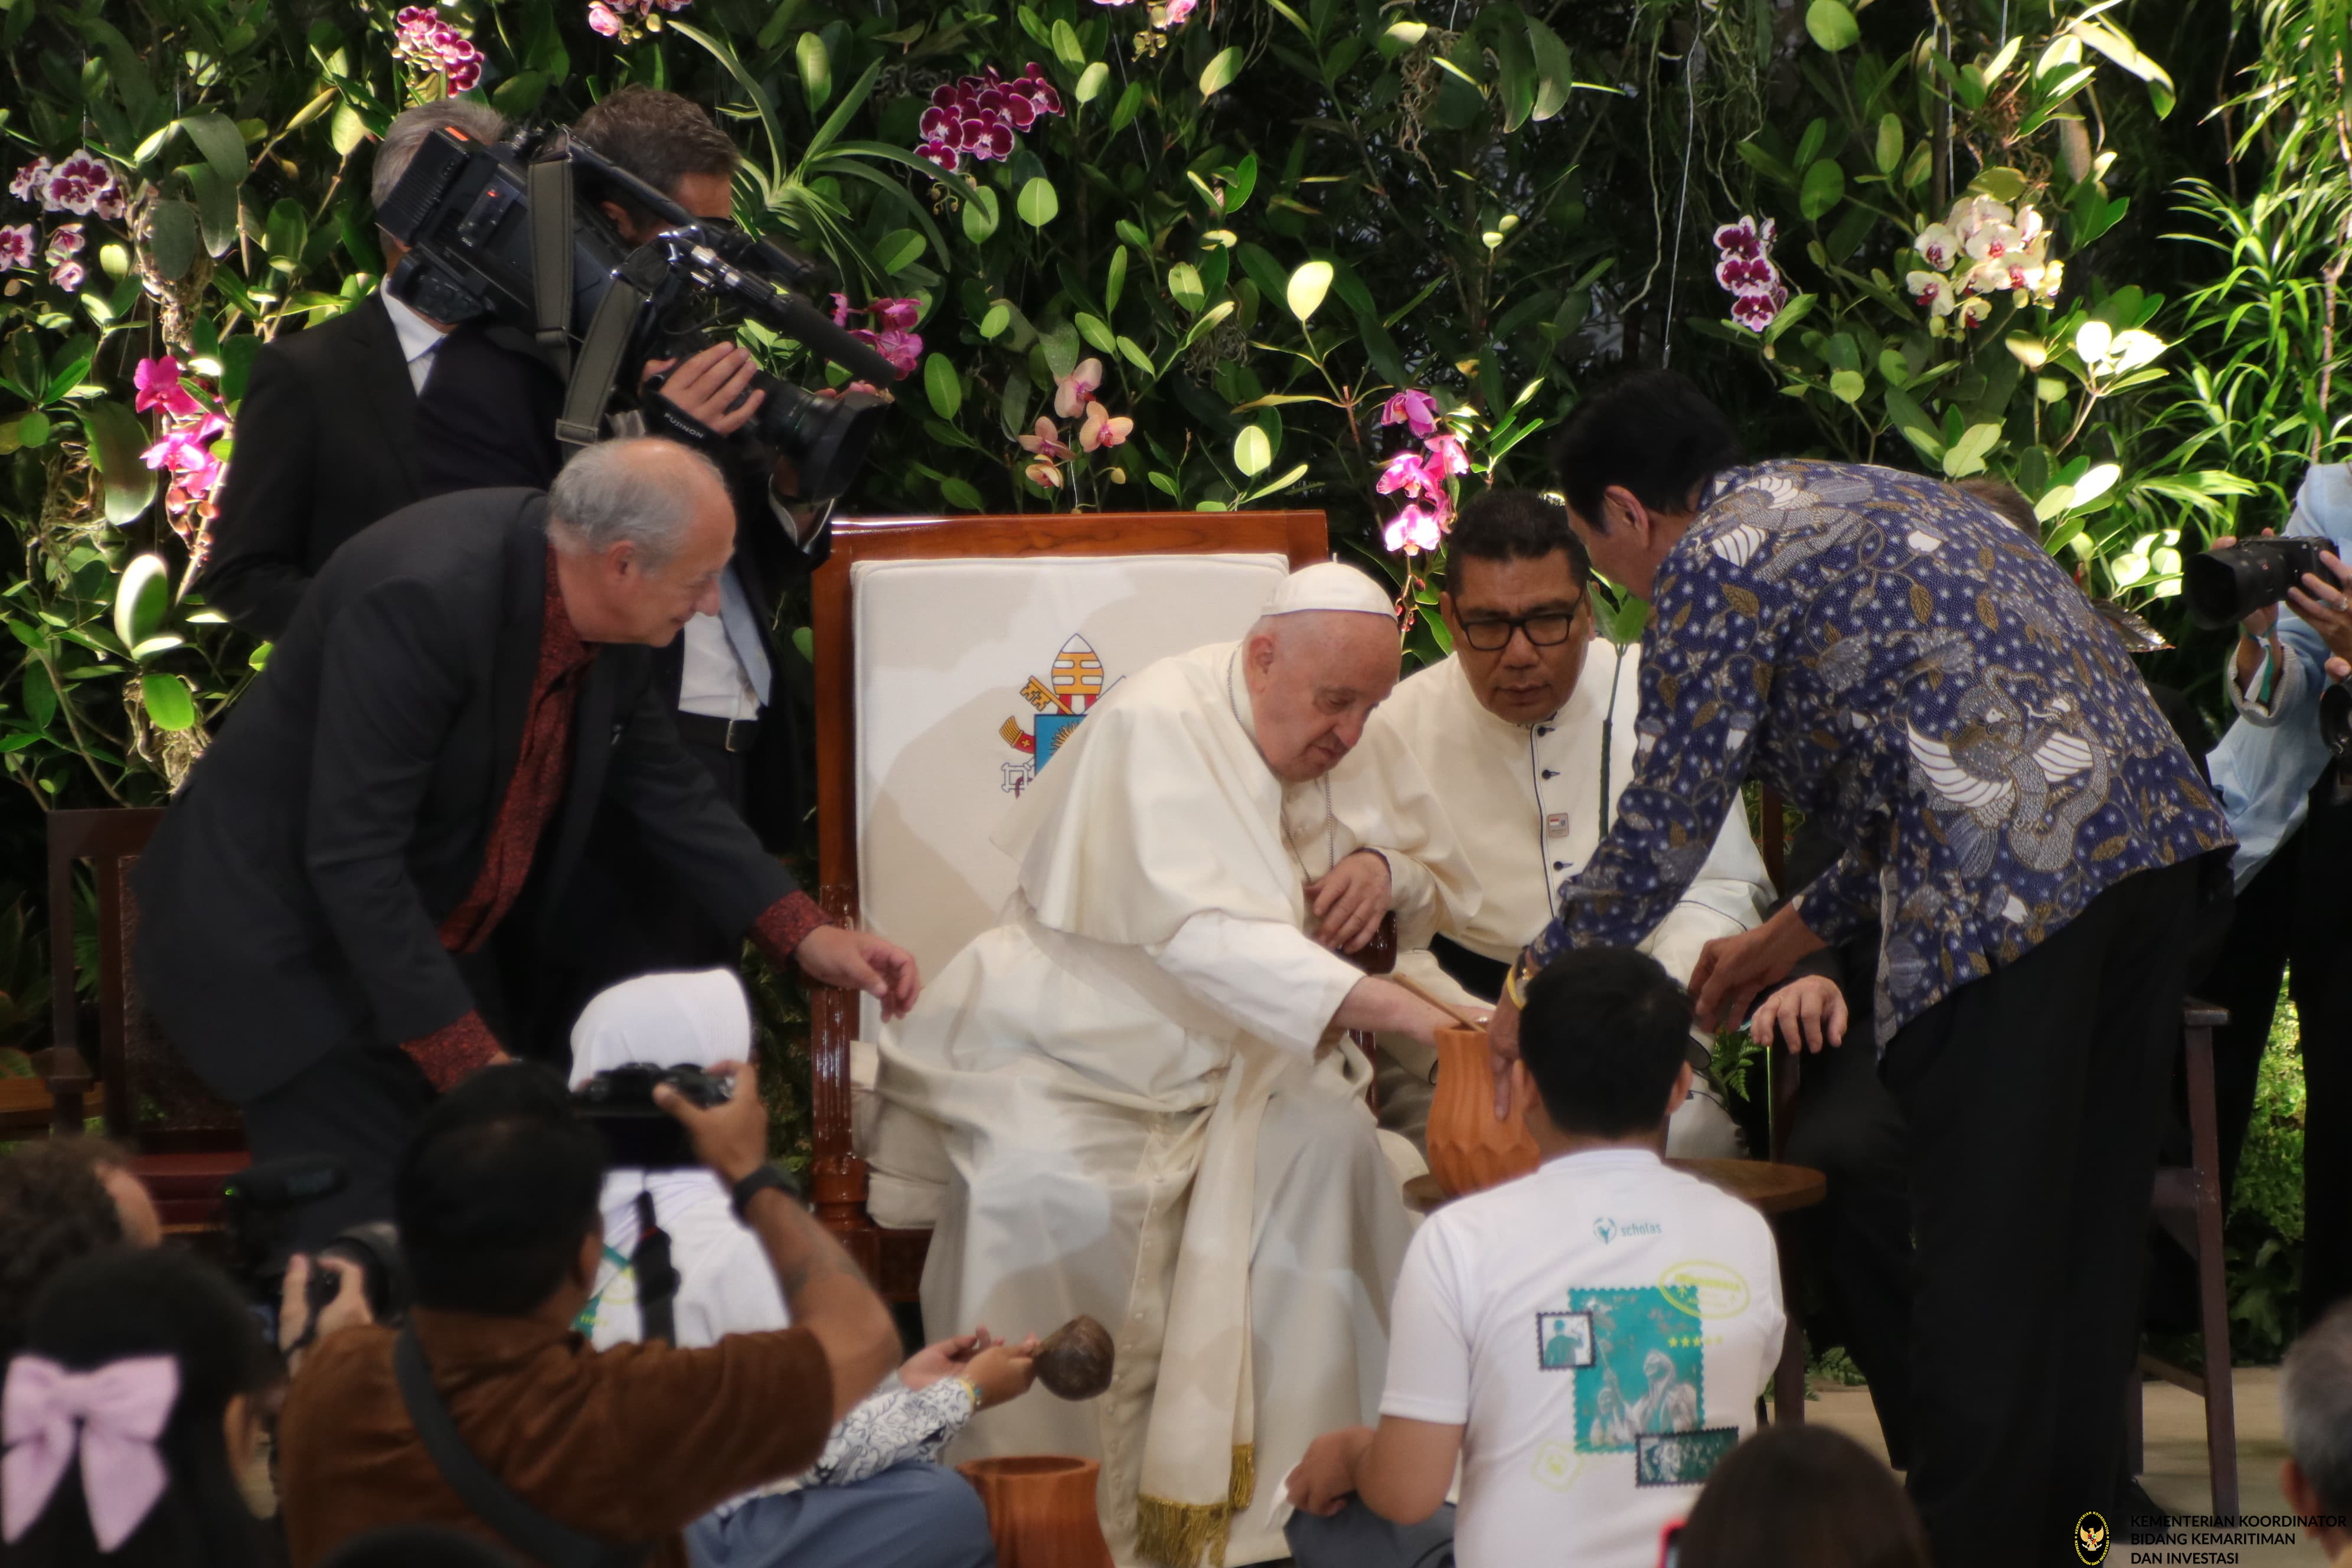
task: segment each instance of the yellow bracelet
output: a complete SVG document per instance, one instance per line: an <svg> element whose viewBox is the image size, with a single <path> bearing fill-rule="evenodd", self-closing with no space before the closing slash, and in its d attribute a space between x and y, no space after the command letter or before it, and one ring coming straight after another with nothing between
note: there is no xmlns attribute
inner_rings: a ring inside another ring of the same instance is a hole
<svg viewBox="0 0 2352 1568"><path fill-rule="evenodd" d="M1503 988L1504 995L1515 1007L1524 1011L1525 998L1520 981L1520 961L1516 961L1507 969Z"/></svg>
<svg viewBox="0 0 2352 1568"><path fill-rule="evenodd" d="M973 1410L975 1414L983 1408L985 1404L981 1389L975 1381L968 1375L959 1374L955 1380L964 1385L971 1394Z"/></svg>

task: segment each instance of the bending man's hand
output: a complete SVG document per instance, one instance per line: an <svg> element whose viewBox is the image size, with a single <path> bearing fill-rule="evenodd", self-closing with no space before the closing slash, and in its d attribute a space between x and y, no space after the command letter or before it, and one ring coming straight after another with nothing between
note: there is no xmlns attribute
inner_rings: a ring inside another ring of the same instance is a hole
<svg viewBox="0 0 2352 1568"><path fill-rule="evenodd" d="M1789 903L1760 926L1739 935L1712 940L1704 946L1688 984L1699 1026L1713 1031L1746 1017L1758 993L1785 977L1797 960L1826 944L1799 919L1796 903Z"/></svg>
<svg viewBox="0 0 2352 1568"><path fill-rule="evenodd" d="M872 933L828 925L813 930L793 952L793 961L809 978L821 984L859 990L883 1003L883 1018L891 1021L904 1016L919 998L920 984L916 960L903 949Z"/></svg>
<svg viewBox="0 0 2352 1568"><path fill-rule="evenodd" d="M1341 858L1325 877L1306 885L1310 910L1318 923L1317 941L1332 951L1355 952L1374 936L1389 907L1391 880L1387 858L1373 849L1360 849Z"/></svg>
<svg viewBox="0 0 2352 1568"><path fill-rule="evenodd" d="M1840 1046L1850 1016L1843 990L1825 975L1812 974L1795 979L1766 997L1748 1022L1753 1037L1768 1050L1783 1038L1791 1055L1804 1049L1818 1053L1825 1045Z"/></svg>
<svg viewBox="0 0 2352 1568"><path fill-rule="evenodd" d="M1303 1458L1286 1479L1286 1494L1297 1510L1319 1517L1329 1517L1339 1512L1348 1498L1357 1490L1356 1469L1374 1436L1373 1428L1358 1426L1324 1434L1311 1442Z"/></svg>

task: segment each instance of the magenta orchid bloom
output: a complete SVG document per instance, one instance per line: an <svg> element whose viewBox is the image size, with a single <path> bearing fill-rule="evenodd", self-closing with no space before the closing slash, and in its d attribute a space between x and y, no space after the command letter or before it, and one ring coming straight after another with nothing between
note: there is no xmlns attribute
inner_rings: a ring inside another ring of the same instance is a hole
<svg viewBox="0 0 2352 1568"><path fill-rule="evenodd" d="M1428 454L1427 466L1433 480L1437 482L1466 473L1470 466L1466 452L1459 437L1449 431L1433 435L1425 443Z"/></svg>
<svg viewBox="0 0 2352 1568"><path fill-rule="evenodd" d="M1172 29L1181 26L1191 16L1196 8L1197 0L1165 0L1163 28Z"/></svg>
<svg viewBox="0 0 2352 1568"><path fill-rule="evenodd" d="M1104 378L1102 362L1097 358L1088 357L1076 364L1068 375L1057 378L1055 405L1056 414L1064 418L1076 418L1084 413L1094 393L1101 386Z"/></svg>
<svg viewBox="0 0 2352 1568"><path fill-rule="evenodd" d="M135 410L141 412L160 408L169 415L176 416L194 416L202 412L200 405L183 385L182 370L174 358L168 355L159 358L142 358L134 368Z"/></svg>
<svg viewBox="0 0 2352 1568"><path fill-rule="evenodd" d="M1389 551L1409 554L1433 552L1442 542L1444 530L1439 513L1419 504L1408 504L1390 520L1384 531L1384 542Z"/></svg>
<svg viewBox="0 0 2352 1568"><path fill-rule="evenodd" d="M1379 423L1383 426L1405 422L1416 437L1427 437L1436 428L1438 404L1433 395L1415 389L1408 389L1393 395L1383 406Z"/></svg>
<svg viewBox="0 0 2352 1568"><path fill-rule="evenodd" d="M62 225L51 233L45 248L45 258L53 263L60 262L79 253L84 247L85 237L82 224L78 222Z"/></svg>
<svg viewBox="0 0 2352 1568"><path fill-rule="evenodd" d="M184 475L204 473L218 464L206 448L208 442L227 429L226 422L215 416L204 419L200 424L171 429L142 454L143 464L152 469L168 469Z"/></svg>
<svg viewBox="0 0 2352 1568"><path fill-rule="evenodd" d="M1030 61L1024 75L1007 83L993 68L936 88L919 122L919 142L914 151L946 172L954 172L965 156L982 162L1008 158L1013 148L1015 132L1028 132L1040 118L1065 113L1057 89L1045 78L1041 64Z"/></svg>
<svg viewBox="0 0 2352 1568"><path fill-rule="evenodd" d="M28 224L0 226L0 272L30 266L37 247L37 232L34 225Z"/></svg>
<svg viewBox="0 0 2352 1568"><path fill-rule="evenodd" d="M44 208L48 211L65 210L79 216L91 214L102 194L116 182L110 169L93 153L86 149L78 151L55 166L47 175L43 189Z"/></svg>
<svg viewBox="0 0 2352 1568"><path fill-rule="evenodd" d="M1399 451L1389 459L1376 483L1378 493L1390 494L1402 490L1409 496L1426 496L1433 492L1431 476L1421 454L1407 449Z"/></svg>
<svg viewBox="0 0 2352 1568"><path fill-rule="evenodd" d="M1134 419L1125 416L1112 417L1100 402L1088 402L1086 406L1086 418L1080 431L1080 446L1088 452L1117 447L1123 444L1133 428Z"/></svg>
<svg viewBox="0 0 2352 1568"><path fill-rule="evenodd" d="M621 25L617 15L600 0L588 7L587 19L593 30L604 37L615 37L621 32Z"/></svg>
<svg viewBox="0 0 2352 1568"><path fill-rule="evenodd" d="M918 323L921 311L920 301L912 298L884 298L875 300L868 308L869 312L887 329L909 332Z"/></svg>
<svg viewBox="0 0 2352 1568"><path fill-rule="evenodd" d="M66 260L54 267L51 273L51 281L55 286L69 290L79 289L87 278L86 268L79 261Z"/></svg>
<svg viewBox="0 0 2352 1568"><path fill-rule="evenodd" d="M39 199L52 168L51 161L43 156L20 168L12 179L8 187L10 195L19 200L30 202Z"/></svg>

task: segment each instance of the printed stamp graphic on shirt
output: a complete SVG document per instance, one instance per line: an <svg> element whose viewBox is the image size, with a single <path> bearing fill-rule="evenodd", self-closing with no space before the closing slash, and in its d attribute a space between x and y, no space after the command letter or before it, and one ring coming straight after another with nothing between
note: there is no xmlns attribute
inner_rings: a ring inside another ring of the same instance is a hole
<svg viewBox="0 0 2352 1568"><path fill-rule="evenodd" d="M1700 1331L1697 1286L1669 1286L1570 1290L1569 1310L1590 1315L1593 1350L1591 1365L1578 1367L1573 1373L1578 1448L1588 1453L1634 1452L1643 1435L1697 1433L1706 1425L1704 1334Z"/></svg>
<svg viewBox="0 0 2352 1568"><path fill-rule="evenodd" d="M1640 1487L1699 1485L1706 1480L1721 1458L1736 1447L1740 1437L1737 1427L1716 1427L1684 1433L1638 1435L1635 1450L1635 1486Z"/></svg>
<svg viewBox="0 0 2352 1568"><path fill-rule="evenodd" d="M1579 1311L1540 1311L1537 1313L1538 1364L1540 1371L1551 1372L1592 1366L1594 1360L1592 1319L1590 1313Z"/></svg>
<svg viewBox="0 0 2352 1568"><path fill-rule="evenodd" d="M1749 1287L1742 1275L1727 1265L1713 1260L1689 1259L1668 1266L1660 1275L1660 1285L1664 1288L1689 1287L1695 1291L1696 1317L1720 1320L1738 1316L1747 1309L1750 1299ZM1693 1299L1677 1294L1668 1299L1675 1303Z"/></svg>

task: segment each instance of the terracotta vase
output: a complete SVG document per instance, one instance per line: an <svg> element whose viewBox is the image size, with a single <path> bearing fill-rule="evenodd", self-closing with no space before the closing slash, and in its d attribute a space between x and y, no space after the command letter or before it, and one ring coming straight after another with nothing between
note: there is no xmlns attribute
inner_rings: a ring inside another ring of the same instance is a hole
<svg viewBox="0 0 2352 1568"><path fill-rule="evenodd" d="M1438 1066L1426 1136L1430 1169L1450 1198L1482 1190L1533 1171L1539 1162L1534 1142L1520 1121L1517 1104L1507 1123L1496 1119L1488 1040L1484 1029L1453 1028L1437 1030Z"/></svg>
<svg viewBox="0 0 2352 1568"><path fill-rule="evenodd" d="M1115 1568L1098 1521L1096 1495L1100 1466L1094 1460L1065 1456L1014 1456L972 1460L956 1468L979 1492L985 1505L1000 1568Z"/></svg>

